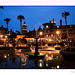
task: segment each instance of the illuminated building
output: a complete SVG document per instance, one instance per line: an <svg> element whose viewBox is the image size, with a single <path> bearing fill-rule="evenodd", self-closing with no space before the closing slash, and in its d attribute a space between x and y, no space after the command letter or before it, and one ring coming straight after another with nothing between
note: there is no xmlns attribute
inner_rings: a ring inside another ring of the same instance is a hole
<svg viewBox="0 0 75 75"><path fill-rule="evenodd" d="M0 27L0 35L6 35L7 28L4 28L3 25Z"/></svg>
<svg viewBox="0 0 75 75"><path fill-rule="evenodd" d="M36 33L35 29L31 31L29 29L29 32L27 32L27 36L28 38L32 38L36 37Z"/></svg>
<svg viewBox="0 0 75 75"><path fill-rule="evenodd" d="M48 23L44 23L43 26L45 27L42 29L40 25L39 28L36 30L34 29L34 30L27 32L27 27L25 21L23 25L23 29L22 29L25 33L24 33L25 39L27 39L28 42L35 42L35 40L34 41L35 37L38 37L39 38L38 41L42 40L44 43L60 43L60 42L68 42L69 41L69 42L75 42L75 25L68 25L66 26L66 25L62 25L62 20L60 20L60 25L56 25L56 23L53 17L53 20ZM68 28L68 33L69 35L68 35L68 41L67 41L67 31L66 28ZM21 34L20 37L21 37ZM27 34L26 34L27 33ZM42 35L41 34L42 34ZM26 36L25 36L26 35Z"/></svg>
<svg viewBox="0 0 75 75"><path fill-rule="evenodd" d="M25 21L24 22L24 23L22 27L22 33L23 35L27 35L27 27Z"/></svg>
<svg viewBox="0 0 75 75"><path fill-rule="evenodd" d="M43 30L40 25L39 27L36 31L36 36L39 37L43 37ZM42 36L41 34L42 32Z"/></svg>
<svg viewBox="0 0 75 75"><path fill-rule="evenodd" d="M60 25L56 25L56 23L54 19L53 19L51 23L51 21L48 23L44 23L43 26L44 26L43 31L44 35L43 33L44 37L44 38L48 39L52 39L53 41L53 43L59 43L63 41L65 41L63 42L67 41L67 33L66 26L68 28L68 32L69 36L68 37L68 41L73 41L74 43L75 39L75 25L69 25L65 26L67 25L62 25L62 20L60 20Z"/></svg>

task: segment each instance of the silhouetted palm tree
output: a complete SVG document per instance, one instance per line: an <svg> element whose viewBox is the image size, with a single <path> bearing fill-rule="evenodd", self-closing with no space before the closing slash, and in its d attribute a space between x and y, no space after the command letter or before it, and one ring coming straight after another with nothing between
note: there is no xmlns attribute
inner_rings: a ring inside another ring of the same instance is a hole
<svg viewBox="0 0 75 75"><path fill-rule="evenodd" d="M62 12L62 17L66 18L65 19L65 22L67 26L67 16L71 15L68 13L70 12L64 12L63 14Z"/></svg>
<svg viewBox="0 0 75 75"><path fill-rule="evenodd" d="M20 15L16 18L19 20L20 20L20 33L22 33L22 19L25 19L24 16Z"/></svg>
<svg viewBox="0 0 75 75"><path fill-rule="evenodd" d="M3 6L0 6L0 9L4 9Z"/></svg>
<svg viewBox="0 0 75 75"><path fill-rule="evenodd" d="M6 21L7 27L7 31L8 29L8 22L12 19L7 18L3 20Z"/></svg>
<svg viewBox="0 0 75 75"><path fill-rule="evenodd" d="M63 14L62 12L62 17L66 18L65 19L66 26L67 34L67 42L68 40L68 36L69 36L68 32L67 21L67 16L71 15L68 13L70 12L64 12Z"/></svg>

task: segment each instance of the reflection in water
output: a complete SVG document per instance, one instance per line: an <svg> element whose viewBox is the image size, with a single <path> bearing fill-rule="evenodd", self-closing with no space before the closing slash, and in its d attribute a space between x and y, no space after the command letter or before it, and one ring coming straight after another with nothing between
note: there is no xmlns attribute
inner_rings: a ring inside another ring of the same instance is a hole
<svg viewBox="0 0 75 75"><path fill-rule="evenodd" d="M45 65L48 66L48 64Z"/></svg>
<svg viewBox="0 0 75 75"><path fill-rule="evenodd" d="M59 65L57 65L57 69L59 69Z"/></svg>
<svg viewBox="0 0 75 75"><path fill-rule="evenodd" d="M39 66L42 67L42 63L40 61Z"/></svg>
<svg viewBox="0 0 75 75"><path fill-rule="evenodd" d="M52 51L53 52L49 51L51 52L47 52L45 58L40 60L38 59L29 59L28 57L28 53L8 53L10 54L6 53L0 53L0 68L44 68L57 69L62 69L60 68L64 69L62 68L68 68L66 69L71 68L75 68L75 59L73 62L72 60L70 61L65 59L64 61L64 59L58 52L57 50L57 53L56 53Z"/></svg>
<svg viewBox="0 0 75 75"><path fill-rule="evenodd" d="M9 53L8 56L9 58Z"/></svg>
<svg viewBox="0 0 75 75"><path fill-rule="evenodd" d="M60 56L56 56L57 60L59 57Z"/></svg>
<svg viewBox="0 0 75 75"><path fill-rule="evenodd" d="M43 61L41 60L39 60L39 66L42 67L43 65Z"/></svg>
<svg viewBox="0 0 75 75"><path fill-rule="evenodd" d="M8 55L4 54L4 58L7 58L7 56Z"/></svg>
<svg viewBox="0 0 75 75"><path fill-rule="evenodd" d="M26 61L27 59L26 55L22 54L21 57L21 63L23 67L26 65Z"/></svg>

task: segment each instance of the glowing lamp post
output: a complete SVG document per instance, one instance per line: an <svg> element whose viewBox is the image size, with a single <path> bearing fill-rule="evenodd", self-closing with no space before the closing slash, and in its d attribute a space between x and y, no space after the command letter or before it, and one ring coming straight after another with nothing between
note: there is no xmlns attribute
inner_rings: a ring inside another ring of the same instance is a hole
<svg viewBox="0 0 75 75"><path fill-rule="evenodd" d="M40 36L43 35L43 32L40 32L39 34Z"/></svg>
<svg viewBox="0 0 75 75"><path fill-rule="evenodd" d="M53 40L49 39L49 42Z"/></svg>
<svg viewBox="0 0 75 75"><path fill-rule="evenodd" d="M0 39L3 38L3 35L0 35Z"/></svg>
<svg viewBox="0 0 75 75"><path fill-rule="evenodd" d="M58 31L56 31L57 36L61 33ZM58 37L57 38L58 40Z"/></svg>
<svg viewBox="0 0 75 75"><path fill-rule="evenodd" d="M56 33L58 36L60 32L58 31L56 31Z"/></svg>
<svg viewBox="0 0 75 75"><path fill-rule="evenodd" d="M4 37L7 38L7 36Z"/></svg>

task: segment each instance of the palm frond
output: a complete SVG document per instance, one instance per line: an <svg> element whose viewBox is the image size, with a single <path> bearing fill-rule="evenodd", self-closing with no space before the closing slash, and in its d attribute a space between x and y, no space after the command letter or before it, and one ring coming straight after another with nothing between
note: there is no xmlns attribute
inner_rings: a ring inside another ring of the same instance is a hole
<svg viewBox="0 0 75 75"><path fill-rule="evenodd" d="M62 17L64 17L64 13L62 13Z"/></svg>
<svg viewBox="0 0 75 75"><path fill-rule="evenodd" d="M24 16L20 15L16 18L19 20L20 19L25 19Z"/></svg>
<svg viewBox="0 0 75 75"><path fill-rule="evenodd" d="M7 18L3 20L8 22L12 19Z"/></svg>

